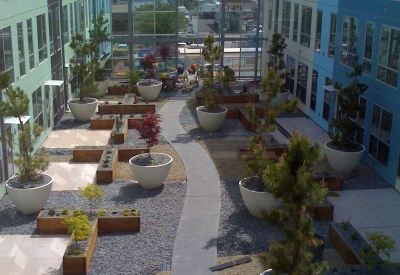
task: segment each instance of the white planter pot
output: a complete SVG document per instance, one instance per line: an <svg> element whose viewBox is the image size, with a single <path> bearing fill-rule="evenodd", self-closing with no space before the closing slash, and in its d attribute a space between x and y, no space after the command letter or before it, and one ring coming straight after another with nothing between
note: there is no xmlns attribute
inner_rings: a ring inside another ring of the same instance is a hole
<svg viewBox="0 0 400 275"><path fill-rule="evenodd" d="M204 106L200 106L196 108L196 112L201 125L205 131L215 131L219 129L223 123L225 119L228 109L224 107L221 107L225 110L224 111L219 113L212 113L201 110L205 107Z"/></svg>
<svg viewBox="0 0 400 275"><path fill-rule="evenodd" d="M279 208L281 202L273 197L272 193L255 191L248 189L243 186L243 182L250 178L243 178L239 183L240 190L244 203L251 215L259 218L263 218L263 210L267 213L271 210L275 208Z"/></svg>
<svg viewBox="0 0 400 275"><path fill-rule="evenodd" d="M162 87L162 83L163 82L159 81L156 83L149 86L148 85L147 87L145 83L148 81L137 82L137 87L141 96L143 100L144 101L151 102L156 101L160 93Z"/></svg>
<svg viewBox="0 0 400 275"><path fill-rule="evenodd" d="M362 146L362 150L355 152L345 152L333 149L326 145L332 141L329 141L324 144L325 154L330 165L335 172L339 174L344 176L350 174L358 165L362 158L365 148L361 143L360 146Z"/></svg>
<svg viewBox="0 0 400 275"><path fill-rule="evenodd" d="M109 81L111 81L108 78L107 80L99 82L97 82L98 86L97 92L90 95L90 96L98 99L103 98L106 94L108 90Z"/></svg>
<svg viewBox="0 0 400 275"><path fill-rule="evenodd" d="M53 182L53 178L49 175L45 174L50 177L51 177L51 181L44 185L33 188L23 189L18 188L14 188L8 185L9 179L6 183L6 188L9 195L12 201L18 210L24 214L29 214L38 213L44 206L47 202L49 196L52 189Z"/></svg>
<svg viewBox="0 0 400 275"><path fill-rule="evenodd" d="M80 99L74 99L68 100L69 110L70 108L71 112L77 121L88 121L91 119L95 112L97 107L98 101L97 99L92 98L94 102L86 103L79 103L73 102Z"/></svg>
<svg viewBox="0 0 400 275"><path fill-rule="evenodd" d="M161 155L168 159L165 163L158 165L146 166L142 166L134 164L136 159L147 156L149 155L146 153L144 154L140 154L133 157L129 161L130 166L133 174L135 178L141 186L145 189L154 189L159 187L162 185L169 173L173 159L172 157L166 154L158 153L152 153L152 155Z"/></svg>

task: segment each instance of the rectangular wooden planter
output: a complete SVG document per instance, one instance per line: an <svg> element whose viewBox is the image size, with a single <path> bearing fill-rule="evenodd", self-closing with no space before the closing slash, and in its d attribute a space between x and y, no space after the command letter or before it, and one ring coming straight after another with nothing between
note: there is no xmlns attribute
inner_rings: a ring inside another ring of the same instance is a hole
<svg viewBox="0 0 400 275"><path fill-rule="evenodd" d="M76 162L99 162L104 150L104 148L95 148L89 149L85 148L85 149L77 147L76 146L73 150L73 161Z"/></svg>
<svg viewBox="0 0 400 275"><path fill-rule="evenodd" d="M137 121L141 121L144 119L142 118L129 118L127 119L128 129L135 129L135 122Z"/></svg>
<svg viewBox="0 0 400 275"><path fill-rule="evenodd" d="M329 236L333 245L335 248L340 254L347 264L360 264L363 262L362 261L355 251L354 251L346 241L342 235L331 222L329 225Z"/></svg>
<svg viewBox="0 0 400 275"><path fill-rule="evenodd" d="M324 182L329 191L339 191L343 190L343 185L344 181L343 177L341 177L337 175L327 175L325 176L318 174L316 176L315 174L315 179L319 180L320 181L324 180Z"/></svg>
<svg viewBox="0 0 400 275"><path fill-rule="evenodd" d="M102 167L103 160L105 160L107 155L107 151L110 151L108 150L104 150L100 160L99 165L96 172L96 183L99 184L105 184L112 183L114 180L117 168L118 168L118 150L114 149L110 149L110 150L114 156L110 158L110 162L108 163L109 167L107 168Z"/></svg>
<svg viewBox="0 0 400 275"><path fill-rule="evenodd" d="M117 216L119 217L108 216L98 217L99 228L99 232L102 233L109 233L132 232L139 232L141 224L140 211L137 211L137 216Z"/></svg>
<svg viewBox="0 0 400 275"><path fill-rule="evenodd" d="M308 208L307 211L312 216L314 220L323 220L328 221L333 220L334 206L330 203L327 201L326 200L326 205L314 205Z"/></svg>
<svg viewBox="0 0 400 275"><path fill-rule="evenodd" d="M126 86L109 86L108 89L108 95L124 95L131 92L131 87L130 89L129 85L124 85Z"/></svg>
<svg viewBox="0 0 400 275"><path fill-rule="evenodd" d="M91 119L90 122L90 128L93 130L109 130L113 128L115 123L115 119L109 118L101 118L97 119Z"/></svg>
<svg viewBox="0 0 400 275"><path fill-rule="evenodd" d="M123 125L123 128L118 131L120 132L112 132L111 137L111 141L112 139L113 144L123 144L125 142L128 130L128 123L125 121Z"/></svg>
<svg viewBox="0 0 400 275"><path fill-rule="evenodd" d="M155 113L155 104L149 104L110 104L100 105L98 106L99 110L99 112L103 111L103 115L112 114L117 114L119 115L122 110L124 114L145 114L146 112Z"/></svg>
<svg viewBox="0 0 400 275"><path fill-rule="evenodd" d="M72 242L72 237L67 247L63 257L63 274L66 275L87 274L87 273L93 253L98 234L98 223L97 218L94 222L92 235L88 238L88 242L87 246L83 255L74 256L72 255L67 255L69 247Z"/></svg>
<svg viewBox="0 0 400 275"><path fill-rule="evenodd" d="M97 217L98 223L98 232L103 233L136 232L140 232L141 222L141 211L136 209L137 215L135 216L109 216ZM43 216L42 218L42 213L47 210L42 210L37 217L37 230L39 234L68 234L68 230L67 226L61 222L67 217L61 216ZM98 212L98 210L95 211Z"/></svg>

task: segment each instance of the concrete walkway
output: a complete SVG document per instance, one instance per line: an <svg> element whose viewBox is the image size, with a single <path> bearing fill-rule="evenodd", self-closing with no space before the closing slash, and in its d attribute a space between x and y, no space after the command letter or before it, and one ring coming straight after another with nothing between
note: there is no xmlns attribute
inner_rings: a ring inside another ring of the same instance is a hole
<svg viewBox="0 0 400 275"><path fill-rule="evenodd" d="M177 95L165 104L159 112L162 116L164 120L161 124L162 129L162 134L177 152L183 161L186 170L187 178L187 192L174 246L172 262L172 275L186 275L191 274L196 275L217 274L217 272L211 272L208 268L217 264L217 243L220 213L221 201L220 179L212 160L199 144L190 137L182 127L179 121L179 114L186 103L193 95Z"/></svg>

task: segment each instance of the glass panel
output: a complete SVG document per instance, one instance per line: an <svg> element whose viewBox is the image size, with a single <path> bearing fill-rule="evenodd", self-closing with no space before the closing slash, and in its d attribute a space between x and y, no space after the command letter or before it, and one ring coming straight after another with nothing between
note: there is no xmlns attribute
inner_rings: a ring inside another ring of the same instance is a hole
<svg viewBox="0 0 400 275"><path fill-rule="evenodd" d="M281 33L283 37L288 38L289 38L290 24L291 19L290 15L291 11L291 2L287 1L283 1L282 21Z"/></svg>
<svg viewBox="0 0 400 275"><path fill-rule="evenodd" d="M368 151L371 156L375 158L377 157L378 145L378 140L375 136L371 134L370 137L369 147L369 151Z"/></svg>
<svg viewBox="0 0 400 275"><path fill-rule="evenodd" d="M56 9L55 30L56 34L56 44L57 50L60 50L61 48L61 40L60 21L60 10L58 6Z"/></svg>
<svg viewBox="0 0 400 275"><path fill-rule="evenodd" d="M384 26L381 31L381 36L379 52L379 61L378 59L379 64L383 66L387 66L388 65L388 61L389 43L390 30L389 28ZM378 77L379 79L379 75L378 73Z"/></svg>
<svg viewBox="0 0 400 275"><path fill-rule="evenodd" d="M68 21L68 10L67 5L63 6L62 9L63 16L62 29L64 42L65 44L69 43L69 38Z"/></svg>
<svg viewBox="0 0 400 275"><path fill-rule="evenodd" d="M135 34L150 34L154 35L155 32L154 27L154 12L136 12L133 17L134 31ZM143 10L147 9L149 5L147 4L143 6L145 8L141 8L138 10Z"/></svg>
<svg viewBox="0 0 400 275"><path fill-rule="evenodd" d="M321 37L322 19L322 10L318 10L317 15L317 24L316 28L315 43L315 51L320 52L320 43Z"/></svg>
<svg viewBox="0 0 400 275"><path fill-rule="evenodd" d="M388 162L388 160L390 148L389 146L381 141L379 141L379 144L377 156L377 160L383 164L383 165L387 166Z"/></svg>
<svg viewBox="0 0 400 275"><path fill-rule="evenodd" d="M20 76L20 77L25 75L26 73L25 60L24 41L24 37L23 26L22 22L21 22L17 24L18 43L19 58Z"/></svg>
<svg viewBox="0 0 400 275"><path fill-rule="evenodd" d="M49 34L50 50L50 54L51 56L54 52L54 47L53 24L52 15L52 11L50 10L48 14L49 28Z"/></svg>
<svg viewBox="0 0 400 275"><path fill-rule="evenodd" d="M392 121L393 115L385 110L382 110L382 115L381 124L380 135L379 139L388 144L390 144L391 137Z"/></svg>
<svg viewBox="0 0 400 275"><path fill-rule="evenodd" d="M381 109L379 106L375 105L374 105L373 109L373 113L371 127L371 133L375 135L375 136L379 136L379 125L380 121Z"/></svg>
<svg viewBox="0 0 400 275"><path fill-rule="evenodd" d="M362 127L363 127L364 129L365 125L366 110L367 100L365 98L361 97L360 98L360 109L358 119L358 124Z"/></svg>
<svg viewBox="0 0 400 275"><path fill-rule="evenodd" d="M274 27L274 32L277 33L278 31L279 15L279 0L276 0L275 3L275 13L274 20L275 18Z"/></svg>
<svg viewBox="0 0 400 275"><path fill-rule="evenodd" d="M297 42L298 38L298 32L299 16L299 4L295 4L294 14L293 31L293 36L292 40Z"/></svg>
<svg viewBox="0 0 400 275"><path fill-rule="evenodd" d="M12 46L12 42L11 27L6 27L8 28L0 29L0 71L5 71L9 73L10 75L10 79L11 83L10 84L14 82L14 67L13 63Z"/></svg>
<svg viewBox="0 0 400 275"><path fill-rule="evenodd" d="M334 58L335 50L336 31L337 14L331 14L330 30L329 43L328 57L333 58Z"/></svg>
<svg viewBox="0 0 400 275"><path fill-rule="evenodd" d="M390 68L397 71L399 63L398 64L400 51L399 49L400 45L400 35L398 30L391 29L390 46L390 48L388 58L388 64L389 68Z"/></svg>
<svg viewBox="0 0 400 275"><path fill-rule="evenodd" d="M45 14L43 14L38 16L37 17L37 27L38 43L39 57L39 61L40 63L45 59L47 58L47 47L46 28L46 23Z"/></svg>
<svg viewBox="0 0 400 275"><path fill-rule="evenodd" d="M311 8L306 6L302 6L302 12L301 31L300 44L304 45L302 46L310 47L311 24L312 20L312 10Z"/></svg>
<svg viewBox="0 0 400 275"><path fill-rule="evenodd" d="M28 40L29 59L30 69L31 71L34 67L35 68L34 52L33 39L32 24L32 20L30 19L28 19L27 22Z"/></svg>

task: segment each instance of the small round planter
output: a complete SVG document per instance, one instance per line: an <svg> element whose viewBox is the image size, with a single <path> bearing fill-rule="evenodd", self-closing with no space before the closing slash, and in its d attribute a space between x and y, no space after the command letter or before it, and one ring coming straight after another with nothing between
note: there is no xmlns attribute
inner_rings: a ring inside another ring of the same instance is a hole
<svg viewBox="0 0 400 275"><path fill-rule="evenodd" d="M173 159L172 157L166 154L160 153L153 153L150 155L156 155L160 157L164 158L164 160L161 164L155 165L148 165L144 166L138 164L142 158L147 158L149 154L145 153L144 154L140 154L133 157L129 160L130 167L135 178L141 186L145 189L154 189L159 187L162 185L169 173Z"/></svg>
<svg viewBox="0 0 400 275"><path fill-rule="evenodd" d="M144 101L151 102L156 101L160 93L162 86L162 82L160 81L154 81L153 79L150 85L147 80L146 81L142 81L137 83L137 87L140 94L143 100Z"/></svg>
<svg viewBox="0 0 400 275"><path fill-rule="evenodd" d="M68 100L69 109L70 109L76 121L88 121L91 119L95 112L97 107L98 101L97 99L93 98L83 98L87 101L83 102L80 102L79 98L73 99Z"/></svg>
<svg viewBox="0 0 400 275"><path fill-rule="evenodd" d="M252 177L248 177L243 179L239 182L239 186L242 197L244 203L251 215L259 218L263 218L263 212L267 213L271 210L275 208L279 208L281 202L273 197L272 193L255 191L249 189L243 186L246 180L248 180Z"/></svg>
<svg viewBox="0 0 400 275"><path fill-rule="evenodd" d="M331 143L333 141L329 141L324 144L325 154L330 165L335 172L339 174L344 176L349 174L355 170L362 158L365 148L363 145L359 144L362 150L353 152L347 151L340 151L332 148Z"/></svg>
<svg viewBox="0 0 400 275"><path fill-rule="evenodd" d="M196 108L196 112L201 125L205 131L215 131L219 129L223 123L226 117L228 109L224 107L220 107L224 110L222 112L218 112L216 113L204 111L202 110L206 107L202 106L200 106Z"/></svg>
<svg viewBox="0 0 400 275"><path fill-rule="evenodd" d="M44 174L51 178L49 182L43 185L37 187L24 189L11 187L8 183L9 183L10 179L6 181L6 189L12 201L18 210L24 214L31 214L40 212L44 206L47 202L49 196L52 189L53 179L50 175Z"/></svg>
<svg viewBox="0 0 400 275"><path fill-rule="evenodd" d="M95 82L98 84L98 88L96 93L91 94L90 96L98 99L103 98L106 94L108 90L109 81L111 81L108 78L107 80L98 82Z"/></svg>

